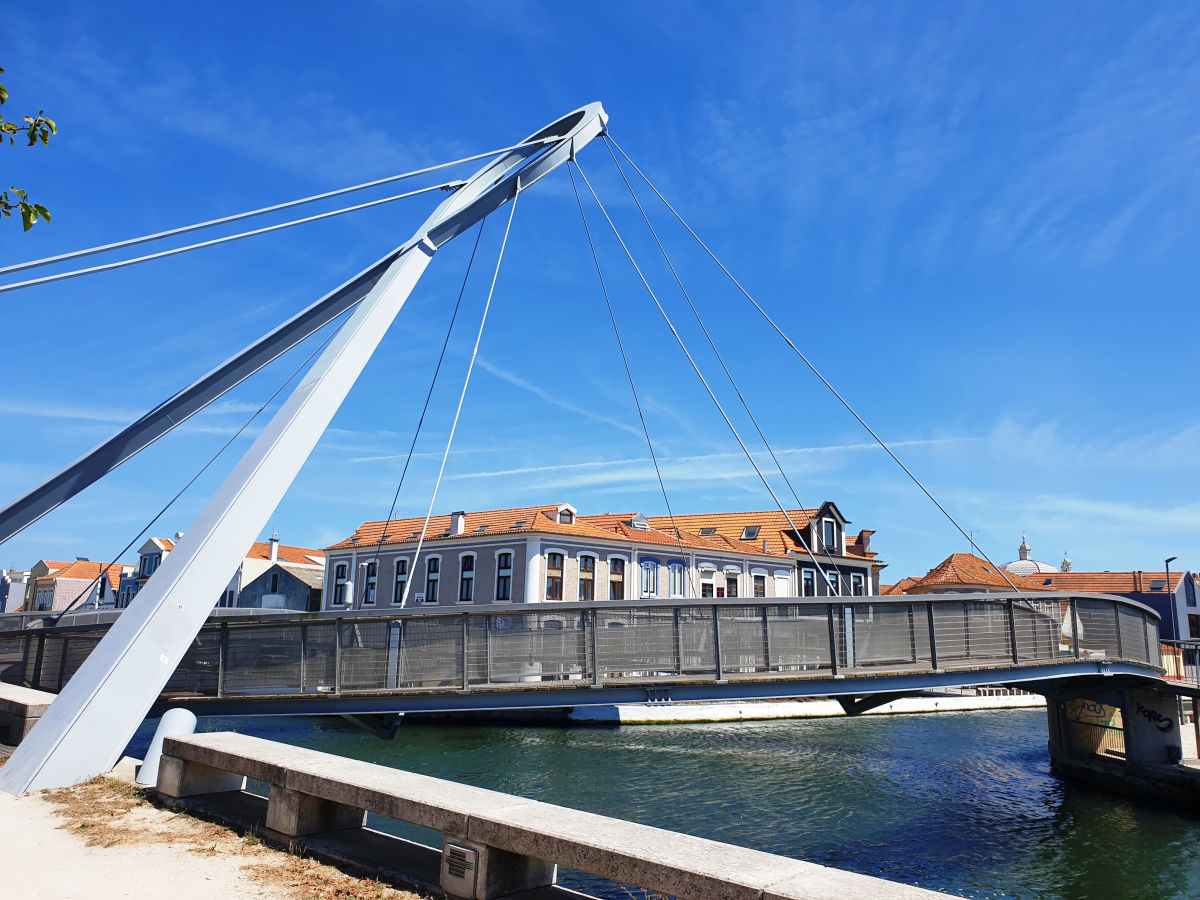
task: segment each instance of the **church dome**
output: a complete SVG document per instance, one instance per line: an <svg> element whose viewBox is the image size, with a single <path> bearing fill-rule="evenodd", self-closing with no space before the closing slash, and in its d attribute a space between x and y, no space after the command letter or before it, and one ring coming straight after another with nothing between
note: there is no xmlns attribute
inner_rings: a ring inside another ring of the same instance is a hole
<svg viewBox="0 0 1200 900"><path fill-rule="evenodd" d="M1027 543L1025 534L1023 535L1021 544L1018 549L1019 559L1005 564L1003 568L1007 571L1020 576L1028 576L1033 574L1058 572L1059 568L1050 564L1031 559L1031 551Z"/></svg>

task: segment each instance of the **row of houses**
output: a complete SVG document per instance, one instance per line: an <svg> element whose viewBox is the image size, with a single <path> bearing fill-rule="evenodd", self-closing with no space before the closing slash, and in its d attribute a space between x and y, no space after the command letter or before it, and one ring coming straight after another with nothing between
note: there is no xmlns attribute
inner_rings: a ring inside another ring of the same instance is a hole
<svg viewBox="0 0 1200 900"><path fill-rule="evenodd" d="M1186 569L1177 572L1133 570L1121 571L1077 572L1066 557L1058 566L1035 560L1023 535L1017 559L998 567L970 553L954 553L920 577L904 578L894 584L881 586L881 593L888 596L951 593L1010 593L1014 590L1033 593L1046 591L1113 594L1139 602L1155 610L1160 617L1162 638L1170 640L1200 639L1200 609L1196 574Z"/></svg>
<svg viewBox="0 0 1200 900"><path fill-rule="evenodd" d="M567 503L434 516L427 525L422 517L365 522L349 537L323 550L285 546L276 541L255 543L218 599L218 605L317 611L412 606L676 598L862 597L879 595L882 563L870 546L872 531L847 532L849 522L833 502L818 508L655 517L638 513L583 515ZM140 548L138 564L104 565L81 559L71 563L43 559L24 576L22 608L32 611L125 608L173 550L176 540L153 538Z"/></svg>
<svg viewBox="0 0 1200 900"><path fill-rule="evenodd" d="M1067 591L1117 594L1143 603L1159 612L1167 639L1200 639L1197 577L1187 570L1172 573L1141 571L1074 572L1069 559L1056 566L1034 560L1024 536L1016 559L999 567L970 553L954 553L923 575L882 584L883 563L871 548L872 530L849 531L849 522L833 502L817 508L650 517L637 513L584 515L568 503L444 515L364 522L352 535L322 550L282 545L277 538L253 544L217 600L217 606L318 611L603 600L860 597L963 593ZM68 562L41 560L28 572L0 572L0 606L4 611L124 608L172 552L182 533L173 540L153 537L140 548L137 564L103 564L84 559Z"/></svg>
<svg viewBox="0 0 1200 900"><path fill-rule="evenodd" d="M5 612L121 609L127 607L174 549L183 534L178 532L174 538L150 538L139 550L138 563L100 563L84 558L73 561L39 560L29 571L0 570L0 608ZM269 542L254 542L216 601L219 607L249 606L270 608L319 609L325 562L323 551L283 545L274 536Z"/></svg>

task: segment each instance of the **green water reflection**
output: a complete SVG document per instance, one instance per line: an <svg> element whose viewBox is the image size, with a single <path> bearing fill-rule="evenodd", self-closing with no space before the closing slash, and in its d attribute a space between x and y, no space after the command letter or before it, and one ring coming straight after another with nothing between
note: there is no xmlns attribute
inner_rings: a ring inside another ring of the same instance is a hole
<svg viewBox="0 0 1200 900"><path fill-rule="evenodd" d="M339 754L975 898L1039 898L1061 900L1161 900L1200 897L1200 819L1110 797L1057 779L1049 771L1043 710L1003 711L708 725L587 728L403 725L390 743L331 719L236 719L203 721L202 728L236 730Z"/></svg>

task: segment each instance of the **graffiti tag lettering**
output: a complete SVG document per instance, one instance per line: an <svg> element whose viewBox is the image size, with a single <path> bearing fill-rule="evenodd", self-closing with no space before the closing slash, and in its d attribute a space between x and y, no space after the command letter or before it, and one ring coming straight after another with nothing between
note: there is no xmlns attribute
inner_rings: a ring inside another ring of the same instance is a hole
<svg viewBox="0 0 1200 900"><path fill-rule="evenodd" d="M1170 733L1174 727L1174 722L1172 718L1164 716L1156 710L1145 708L1140 703L1135 701L1137 714L1145 718L1163 733Z"/></svg>

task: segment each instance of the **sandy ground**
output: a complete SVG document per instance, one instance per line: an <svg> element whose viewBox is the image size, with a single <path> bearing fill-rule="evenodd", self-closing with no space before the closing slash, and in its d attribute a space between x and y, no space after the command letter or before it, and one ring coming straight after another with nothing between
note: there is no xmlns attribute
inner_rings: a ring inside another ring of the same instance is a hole
<svg viewBox="0 0 1200 900"><path fill-rule="evenodd" d="M38 794L15 798L0 792L0 832L4 837L3 893L8 897L107 900L118 898L170 897L174 900L198 900L258 898L289 898L291 894L283 889L254 882L243 870L241 862L231 857L198 854L164 836L161 842L88 847L82 835L59 827L64 824L54 805ZM170 813L153 810L165 817Z"/></svg>
<svg viewBox="0 0 1200 900"><path fill-rule="evenodd" d="M421 900L417 896L345 874L327 865L268 848L253 837L244 837L222 827L154 806L141 791L110 777L61 791L37 793L15 798L0 792L1 897L106 900L121 898L168 898L172 900L247 900L254 897L287 900Z"/></svg>

